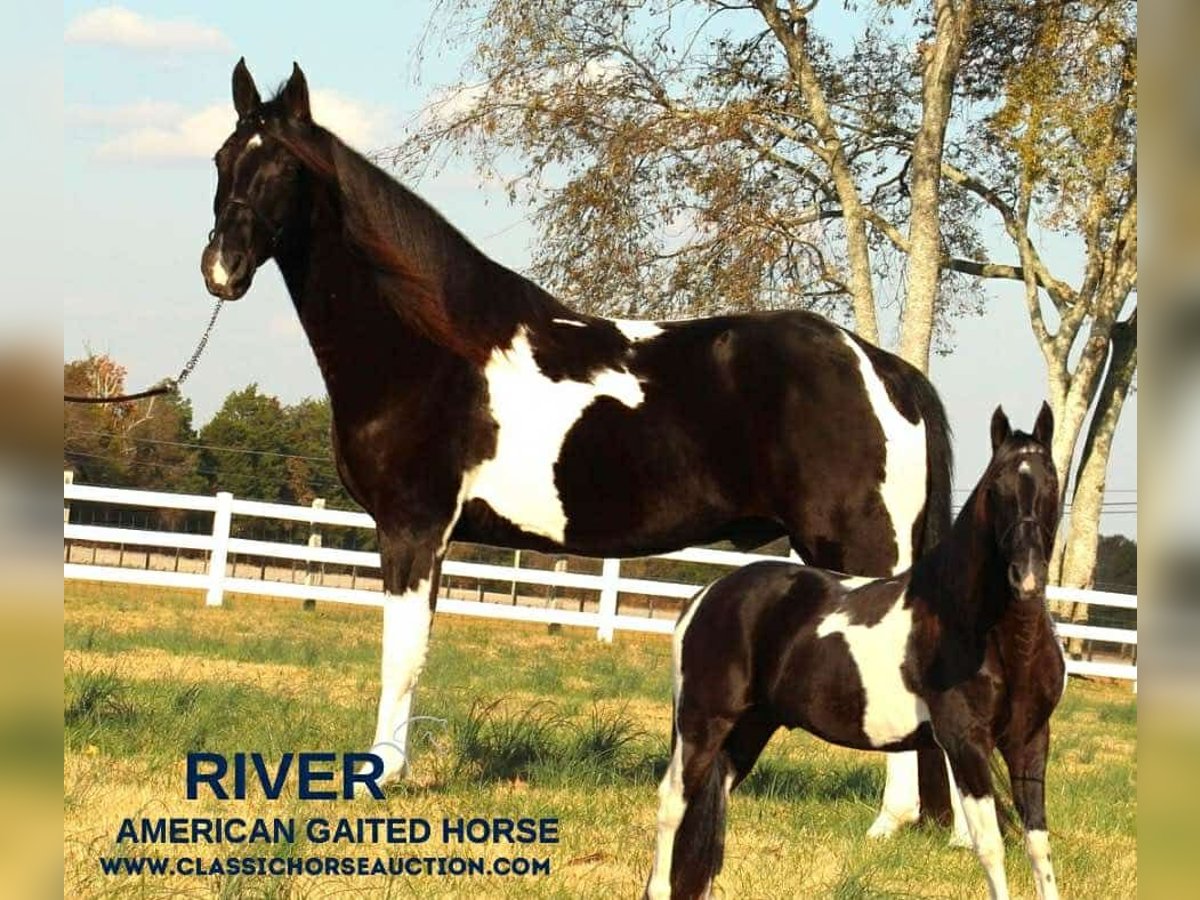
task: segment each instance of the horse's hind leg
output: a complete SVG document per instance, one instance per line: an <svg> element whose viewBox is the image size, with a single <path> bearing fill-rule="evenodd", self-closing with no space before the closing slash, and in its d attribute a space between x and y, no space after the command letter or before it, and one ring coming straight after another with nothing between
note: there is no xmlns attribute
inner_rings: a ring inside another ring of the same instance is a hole
<svg viewBox="0 0 1200 900"><path fill-rule="evenodd" d="M766 745L779 726L773 719L759 712L757 708L751 708L738 721L726 739L724 748L730 762L731 768L727 774L725 788L726 794L739 785L750 773Z"/></svg>
<svg viewBox="0 0 1200 900"><path fill-rule="evenodd" d="M1044 803L1044 782L1049 739L1049 725L1045 725L1027 742L1023 744L1010 743L1000 747L1009 770L1014 800L1023 823L1026 851L1031 864L1037 897L1041 900L1057 900L1059 895L1050 853Z"/></svg>
<svg viewBox="0 0 1200 900"><path fill-rule="evenodd" d="M726 777L732 766L720 747L731 726L725 719L710 719L698 729L680 730L673 741L672 758L660 786L655 859L646 891L647 900L686 900L709 896L713 879L720 870L723 860Z"/></svg>
<svg viewBox="0 0 1200 900"><path fill-rule="evenodd" d="M904 825L918 821L920 813L918 782L918 760L916 752L888 753L886 759L887 772L883 799L880 811L867 833L867 837L880 838L889 836Z"/></svg>

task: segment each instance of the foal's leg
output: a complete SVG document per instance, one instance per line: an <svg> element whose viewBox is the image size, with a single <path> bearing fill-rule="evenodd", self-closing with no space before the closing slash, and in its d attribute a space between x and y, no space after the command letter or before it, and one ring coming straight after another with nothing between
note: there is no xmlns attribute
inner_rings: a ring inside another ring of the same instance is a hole
<svg viewBox="0 0 1200 900"><path fill-rule="evenodd" d="M1023 823L1026 851L1031 864L1037 897L1041 900L1057 900L1059 894L1051 860L1045 816L1044 797L1044 782L1049 741L1049 728L1047 723L1026 743L1011 742L1000 747L1009 770L1015 804Z"/></svg>
<svg viewBox="0 0 1200 900"><path fill-rule="evenodd" d="M724 833L724 803L728 788L725 776L730 764L720 746L732 725L726 720L714 718L702 723L699 728L681 729L674 741L671 761L659 789L660 798L655 859L646 892L647 900L690 900L709 896L713 879L722 865Z"/></svg>
<svg viewBox="0 0 1200 900"><path fill-rule="evenodd" d="M403 773L408 761L408 729L415 686L425 663L436 592L436 574L440 568L440 544L432 540L402 541L391 539L381 531L380 536L384 565L385 596L383 612L383 640L381 670L381 690L374 741L370 750L383 760L383 771L378 781L382 783L397 778Z"/></svg>
<svg viewBox="0 0 1200 900"><path fill-rule="evenodd" d="M1008 894L1004 865L1004 847L997 817L988 762L992 748L973 743L963 737L943 742L954 779L962 795L963 813L974 844L975 850L986 875L991 900L1007 900Z"/></svg>

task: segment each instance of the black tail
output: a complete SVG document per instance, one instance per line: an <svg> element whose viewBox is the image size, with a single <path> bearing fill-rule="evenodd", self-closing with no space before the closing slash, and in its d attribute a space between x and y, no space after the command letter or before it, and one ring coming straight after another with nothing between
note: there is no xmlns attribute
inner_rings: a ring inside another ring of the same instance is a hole
<svg viewBox="0 0 1200 900"><path fill-rule="evenodd" d="M921 533L913 548L914 561L930 552L949 532L952 522L952 493L953 461L951 439L952 433L943 404L930 381L925 376L917 376L913 384L920 414L925 425L927 465L926 482L926 500Z"/></svg>
<svg viewBox="0 0 1200 900"><path fill-rule="evenodd" d="M724 751L717 753L697 791L687 799L684 815L674 840L671 870L671 895L674 900L687 900L704 896L707 888L720 871L723 863L726 804L724 784L729 762Z"/></svg>
<svg viewBox="0 0 1200 900"><path fill-rule="evenodd" d="M952 488L953 464L950 428L944 407L931 382L923 375L912 379L918 406L925 425L927 466L926 481L926 499L921 532L914 542L913 561L929 553L949 533L952 523ZM948 826L952 816L948 780L942 753L938 751L918 751L918 780L922 817Z"/></svg>

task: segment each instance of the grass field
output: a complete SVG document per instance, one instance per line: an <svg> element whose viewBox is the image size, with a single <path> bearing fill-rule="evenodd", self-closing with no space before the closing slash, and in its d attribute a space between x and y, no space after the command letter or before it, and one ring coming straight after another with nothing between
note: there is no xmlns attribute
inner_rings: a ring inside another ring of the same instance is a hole
<svg viewBox="0 0 1200 900"><path fill-rule="evenodd" d="M619 634L613 646L597 643L594 633L439 617L415 712L434 719L414 725L412 778L381 802L299 801L292 784L280 800L185 800L184 773L186 751L261 751L269 759L296 750L362 751L372 735L378 686L379 611L325 604L306 614L295 602L233 597L221 608L205 608L197 594L70 582L65 587L64 680L64 850L67 896L316 897L320 896L457 897L635 897L644 885L653 847L657 781L667 762L670 686L669 642L665 637ZM985 881L972 853L948 848L943 831L910 829L887 842L864 841L883 787L883 757L842 751L800 734L778 735L753 775L731 800L725 870L717 881L717 896L741 898L983 897ZM1047 808L1055 863L1065 897L1124 898L1136 895L1136 704L1128 686L1072 681L1054 722ZM523 847L441 845L316 845L303 838L285 845L119 848L114 840L123 817L316 817L558 817L561 842ZM105 876L97 858L109 854L158 855L164 851L177 856L447 854L549 857L551 874L535 877L395 877ZM1033 896L1029 868L1018 840L1010 840L1007 869L1015 897Z"/></svg>

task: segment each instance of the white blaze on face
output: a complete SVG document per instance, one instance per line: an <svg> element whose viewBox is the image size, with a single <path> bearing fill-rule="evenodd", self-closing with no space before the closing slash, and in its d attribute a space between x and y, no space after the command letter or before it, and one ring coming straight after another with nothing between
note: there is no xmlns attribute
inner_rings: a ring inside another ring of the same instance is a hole
<svg viewBox="0 0 1200 900"><path fill-rule="evenodd" d="M614 326L631 342L636 342L645 340L655 337L663 332L662 327L656 322L645 320L611 320Z"/></svg>
<svg viewBox="0 0 1200 900"><path fill-rule="evenodd" d="M209 276L212 283L218 287L222 287L227 283L229 275L223 264L222 247L223 237L218 234L217 242L212 255L212 261L209 271Z"/></svg>
<svg viewBox="0 0 1200 900"><path fill-rule="evenodd" d="M260 134L256 133L249 138L245 145L245 149L248 150L255 149L263 144L263 139Z"/></svg>
<svg viewBox="0 0 1200 900"><path fill-rule="evenodd" d="M905 739L914 733L921 723L929 720L929 710L924 701L904 685L901 670L912 628L912 612L904 607L905 594L902 593L879 622L873 625L852 625L846 612L836 612L824 617L815 633L821 638L834 634L842 634L858 670L864 693L863 731L873 747L880 747Z"/></svg>
<svg viewBox="0 0 1200 900"><path fill-rule="evenodd" d="M638 407L645 399L640 382L630 372L608 369L597 372L589 381L551 380L537 366L525 329L520 330L508 349L494 351L483 372L488 386L490 412L498 427L496 453L465 475L466 498L483 500L498 514L524 530L561 543L565 538L566 517L556 485L554 468L569 430L596 399L609 396L630 409Z"/></svg>
<svg viewBox="0 0 1200 900"><path fill-rule="evenodd" d="M843 331L842 338L856 356L869 401L884 434L885 446L885 476L879 490L893 525L898 555L895 571L906 570L912 563L912 527L925 504L927 460L924 422L911 423L897 410L888 396L887 389L864 352L855 340Z"/></svg>

